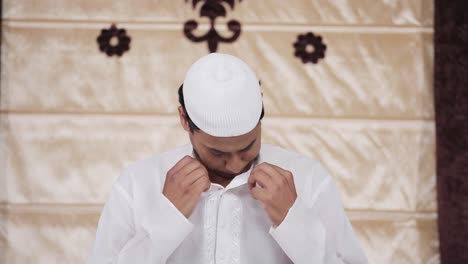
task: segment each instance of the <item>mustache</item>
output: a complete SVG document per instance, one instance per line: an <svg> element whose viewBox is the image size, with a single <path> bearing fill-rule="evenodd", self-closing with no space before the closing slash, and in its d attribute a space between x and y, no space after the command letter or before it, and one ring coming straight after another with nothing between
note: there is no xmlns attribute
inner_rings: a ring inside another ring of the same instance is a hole
<svg viewBox="0 0 468 264"><path fill-rule="evenodd" d="M252 159L247 165L238 172L234 173L223 172L223 171L209 169L207 170L218 176L227 179L232 179L237 176L249 170L249 169L256 160L257 158Z"/></svg>

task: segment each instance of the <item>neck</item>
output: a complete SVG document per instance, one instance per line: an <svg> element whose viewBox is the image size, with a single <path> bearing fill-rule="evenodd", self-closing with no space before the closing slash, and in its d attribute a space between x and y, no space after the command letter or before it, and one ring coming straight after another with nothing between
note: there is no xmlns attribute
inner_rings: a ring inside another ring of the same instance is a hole
<svg viewBox="0 0 468 264"><path fill-rule="evenodd" d="M221 186L225 187L235 178L228 178L222 177L213 172L209 172L209 177L211 182L217 184L221 185Z"/></svg>

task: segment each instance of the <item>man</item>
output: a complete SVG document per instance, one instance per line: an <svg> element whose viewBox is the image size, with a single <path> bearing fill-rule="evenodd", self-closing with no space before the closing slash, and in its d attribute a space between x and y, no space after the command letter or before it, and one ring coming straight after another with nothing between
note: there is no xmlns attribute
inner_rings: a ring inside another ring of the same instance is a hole
<svg viewBox="0 0 468 264"><path fill-rule="evenodd" d="M360 248L341 204L337 190L331 178L319 163L304 156L277 147L261 144L261 120L263 116L262 96L258 80L252 70L238 58L228 55L214 53L201 58L191 66L179 91L179 113L181 126L187 131L191 144L167 152L136 163L129 167L116 182L101 215L95 243L88 263L301 263L367 263L366 259Z"/></svg>

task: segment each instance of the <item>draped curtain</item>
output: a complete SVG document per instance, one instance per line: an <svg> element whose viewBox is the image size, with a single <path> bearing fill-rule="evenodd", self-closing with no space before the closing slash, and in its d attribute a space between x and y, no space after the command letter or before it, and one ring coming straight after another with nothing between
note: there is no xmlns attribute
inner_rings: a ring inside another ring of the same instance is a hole
<svg viewBox="0 0 468 264"><path fill-rule="evenodd" d="M454 1L444 1L438 0L434 3L436 7L435 18L435 101L437 128L437 165L438 225L440 237L440 251L442 263L464 264L468 262L468 247L466 242L468 238L468 15L468 3L462 0Z"/></svg>

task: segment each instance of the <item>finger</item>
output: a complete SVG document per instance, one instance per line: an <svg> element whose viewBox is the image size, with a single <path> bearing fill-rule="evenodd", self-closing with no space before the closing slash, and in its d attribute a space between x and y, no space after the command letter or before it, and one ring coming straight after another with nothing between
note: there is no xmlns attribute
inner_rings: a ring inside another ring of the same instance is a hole
<svg viewBox="0 0 468 264"><path fill-rule="evenodd" d="M273 169L278 173L286 177L290 172L276 165L268 163L266 163L267 165Z"/></svg>
<svg viewBox="0 0 468 264"><path fill-rule="evenodd" d="M260 187L265 188L267 188L272 185L271 177L263 171L261 170L257 170L252 172L248 180L249 188L254 188L256 184L260 185Z"/></svg>
<svg viewBox="0 0 468 264"><path fill-rule="evenodd" d="M202 192L204 192L208 191L211 186L211 183L208 177L199 177L191 186L194 191L198 194Z"/></svg>
<svg viewBox="0 0 468 264"><path fill-rule="evenodd" d="M256 187L257 182L256 178L259 176L255 175L259 173L257 172L261 170L256 169L256 167L255 167L250 174L249 177L247 181L249 189Z"/></svg>
<svg viewBox="0 0 468 264"><path fill-rule="evenodd" d="M186 155L173 166L167 173L167 175L173 175L184 166L193 160L193 158L187 155Z"/></svg>
<svg viewBox="0 0 468 264"><path fill-rule="evenodd" d="M265 173L270 176L273 183L280 185L285 184L285 180L284 177L270 164L265 162L256 167L258 167L259 170L261 170Z"/></svg>
<svg viewBox="0 0 468 264"><path fill-rule="evenodd" d="M253 198L255 199L263 202L267 200L268 194L266 190L261 188L255 187L251 189L250 188L250 192Z"/></svg>
<svg viewBox="0 0 468 264"><path fill-rule="evenodd" d="M294 178L292 172L283 169L277 166L273 165L272 165L277 171L281 173L281 175L285 178L288 185L291 191L296 192L295 184L294 182Z"/></svg>
<svg viewBox="0 0 468 264"><path fill-rule="evenodd" d="M275 184L282 185L287 185L291 191L295 191L295 187L292 175L292 173L277 166L269 163L262 163L262 166L259 168L266 172L271 176L272 180Z"/></svg>
<svg viewBox="0 0 468 264"><path fill-rule="evenodd" d="M204 169L203 165L201 165L201 163L194 159L191 160L191 161L174 173L174 176L173 176L175 179L180 178L180 180L182 180L188 175L194 171L200 168Z"/></svg>
<svg viewBox="0 0 468 264"><path fill-rule="evenodd" d="M248 180L247 178L247 182L249 189L250 189L254 187L255 187L255 183L254 174L256 170L256 167L254 167L250 174Z"/></svg>
<svg viewBox="0 0 468 264"><path fill-rule="evenodd" d="M209 178L205 169L201 167L199 167L184 177L182 184L182 186L186 186L186 187L194 184L199 178L204 177Z"/></svg>

